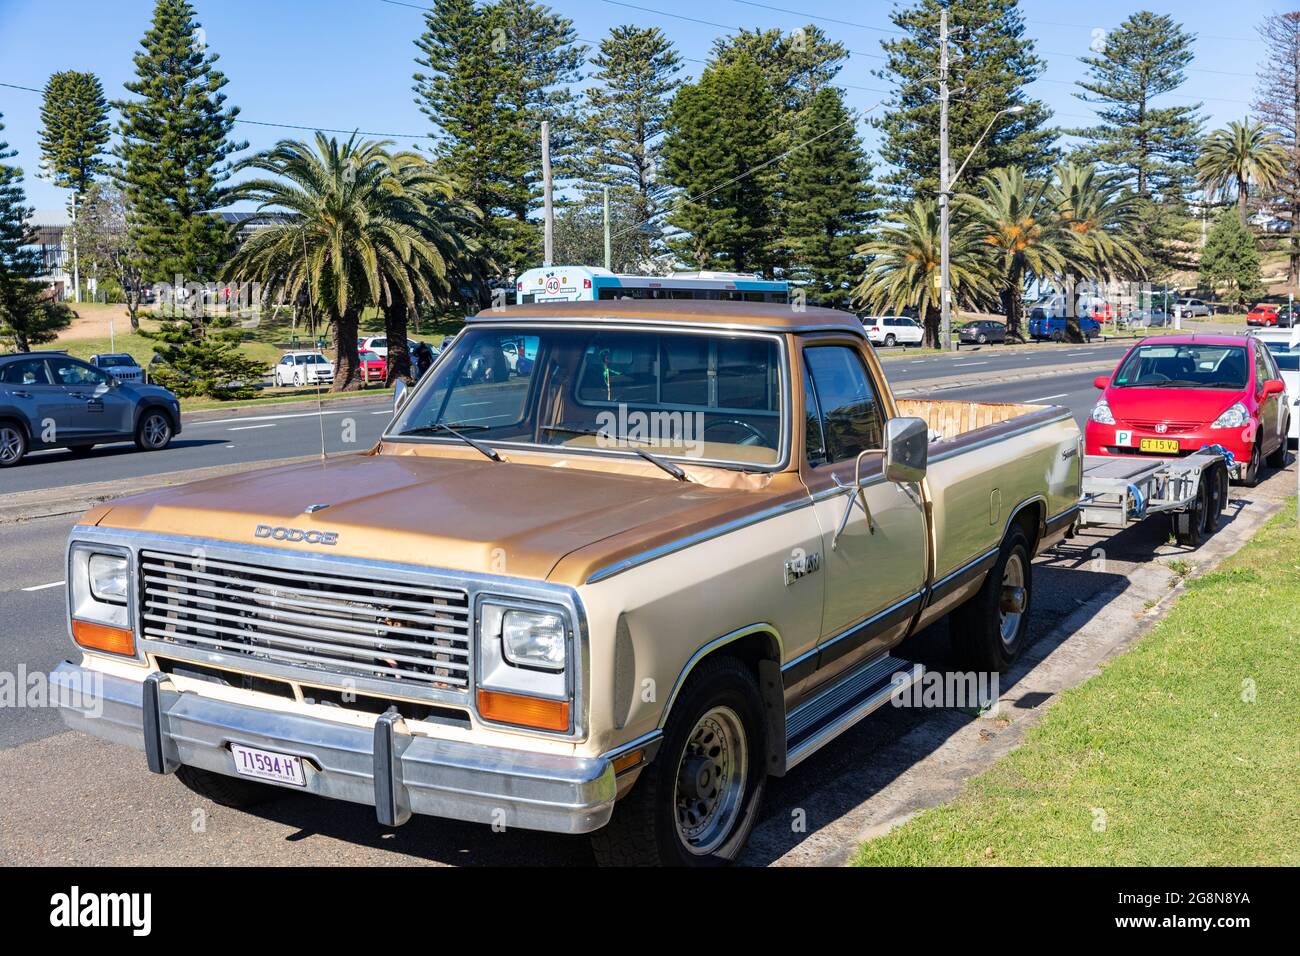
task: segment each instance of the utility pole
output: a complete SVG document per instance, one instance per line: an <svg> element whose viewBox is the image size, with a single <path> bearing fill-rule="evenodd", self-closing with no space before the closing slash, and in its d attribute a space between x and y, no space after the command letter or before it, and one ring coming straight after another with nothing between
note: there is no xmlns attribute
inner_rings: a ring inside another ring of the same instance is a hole
<svg viewBox="0 0 1300 956"><path fill-rule="evenodd" d="M552 178L549 137L550 133L549 121L542 120L541 127L542 169L544 193L544 257L543 266L548 267L553 264L553 247L554 217L552 187Z"/></svg>
<svg viewBox="0 0 1300 956"><path fill-rule="evenodd" d="M952 348L951 284L949 254L950 250L949 217L950 164L949 159L948 124L949 100L948 75L949 58L948 51L948 27L947 10L943 8L940 12L940 52L939 75L940 127L940 167L939 172L940 242L941 348L946 351Z"/></svg>
<svg viewBox="0 0 1300 956"><path fill-rule="evenodd" d="M604 266L606 270L612 270L610 206L610 199L609 186L604 186L603 191L604 235Z"/></svg>

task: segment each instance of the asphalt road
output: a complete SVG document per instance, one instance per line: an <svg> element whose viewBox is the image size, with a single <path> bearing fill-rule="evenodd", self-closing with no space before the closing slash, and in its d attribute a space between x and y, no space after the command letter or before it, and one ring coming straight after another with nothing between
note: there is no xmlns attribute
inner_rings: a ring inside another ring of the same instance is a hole
<svg viewBox="0 0 1300 956"><path fill-rule="evenodd" d="M21 464L0 473L0 491L17 492L128 478L227 464L274 460L319 453L323 440L327 453L364 450L374 444L391 418L391 408L385 403L355 405L337 400L325 404L320 418L314 410L276 411L275 407L208 420L185 421L181 435L162 451L142 454L131 442L99 446L87 455L76 457L64 450L35 451Z"/></svg>
<svg viewBox="0 0 1300 956"><path fill-rule="evenodd" d="M1072 365L1093 361L1115 363L1134 344L1132 339L1110 342L1100 342L1089 345L1026 345L1007 348L991 348L965 347L952 354L906 357L906 350L895 349L883 364L888 379L895 387L907 382L951 376L969 376L973 379L1004 376L1010 374L1038 374L1055 366Z"/></svg>

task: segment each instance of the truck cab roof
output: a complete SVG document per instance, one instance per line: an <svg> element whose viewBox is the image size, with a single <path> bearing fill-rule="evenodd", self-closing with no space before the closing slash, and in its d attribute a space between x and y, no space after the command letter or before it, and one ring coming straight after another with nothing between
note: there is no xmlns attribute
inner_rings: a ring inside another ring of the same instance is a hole
<svg viewBox="0 0 1300 956"><path fill-rule="evenodd" d="M864 336L861 320L853 314L833 309L811 306L798 310L786 303L757 303L710 300L616 300L612 301L547 303L512 306L501 309L487 309L470 318L468 322L503 324L522 321L565 320L663 323L668 324L783 332L802 332L826 329L846 331L858 336Z"/></svg>

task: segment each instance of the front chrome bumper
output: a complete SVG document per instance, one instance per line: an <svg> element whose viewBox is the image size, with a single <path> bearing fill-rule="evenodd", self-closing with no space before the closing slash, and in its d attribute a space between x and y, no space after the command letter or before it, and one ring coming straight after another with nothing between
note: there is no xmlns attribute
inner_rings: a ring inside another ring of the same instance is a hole
<svg viewBox="0 0 1300 956"><path fill-rule="evenodd" d="M568 833L589 833L607 824L616 798L614 767L606 757L570 757L490 747L411 734L397 715L382 714L372 730L312 717L256 708L177 691L166 674L156 673L140 683L63 662L50 675L67 726L145 752L150 770L166 774L182 764L236 777L231 742L302 757L307 784L301 788L321 796L375 806L380 824L399 825L414 813L528 829ZM89 686L100 692L93 700L84 695Z"/></svg>

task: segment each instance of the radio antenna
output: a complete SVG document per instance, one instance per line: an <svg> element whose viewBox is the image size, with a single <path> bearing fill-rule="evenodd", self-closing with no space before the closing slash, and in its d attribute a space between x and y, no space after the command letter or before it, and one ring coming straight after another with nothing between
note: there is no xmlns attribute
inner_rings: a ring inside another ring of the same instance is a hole
<svg viewBox="0 0 1300 956"><path fill-rule="evenodd" d="M315 344L316 318L311 278L309 268L307 247L305 239L305 231L306 225L305 221L299 232L304 254L303 263L309 306L309 320L313 335L313 345ZM320 435L320 455L322 462L327 458L323 419L323 410L319 374L315 378L315 386L318 409L318 420Z"/></svg>

